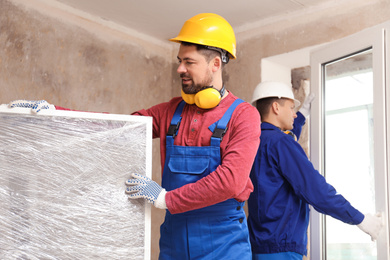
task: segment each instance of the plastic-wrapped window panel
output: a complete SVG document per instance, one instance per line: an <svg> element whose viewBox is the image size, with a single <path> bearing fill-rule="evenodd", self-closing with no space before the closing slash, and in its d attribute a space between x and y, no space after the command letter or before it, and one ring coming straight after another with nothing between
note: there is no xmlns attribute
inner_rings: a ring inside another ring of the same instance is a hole
<svg viewBox="0 0 390 260"><path fill-rule="evenodd" d="M152 121L150 117L50 110L31 115L30 109L19 108L9 109L1 104L0 109L0 259L124 259L150 259L150 205L142 200L129 200L125 192L125 182L131 172L138 172L151 178Z"/></svg>

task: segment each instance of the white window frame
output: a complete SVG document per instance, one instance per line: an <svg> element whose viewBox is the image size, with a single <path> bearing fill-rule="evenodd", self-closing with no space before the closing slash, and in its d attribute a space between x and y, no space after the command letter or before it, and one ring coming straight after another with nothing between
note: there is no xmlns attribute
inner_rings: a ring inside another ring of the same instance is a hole
<svg viewBox="0 0 390 260"><path fill-rule="evenodd" d="M152 179L152 118L144 116L125 115L119 114L92 113L84 112L61 110L41 110L38 114L32 113L30 108L8 108L6 104L2 104L0 107L0 115L11 114L29 115L33 117L40 117L49 119L53 117L62 118L68 118L85 120L110 121L117 121L126 122L143 125L146 131L145 142L137 152L145 154L145 161L144 165L145 171L144 175ZM143 223L138 223L139 226L144 227L144 232L138 235L143 235L144 243L144 252L143 259L149 260L151 256L151 204L144 202L143 205L145 216ZM125 202L127 200L127 196L124 191L125 189L125 178L123 178L123 197ZM123 248L123 250L134 250L130 244L128 248ZM46 129L42 127L42 131L56 131L54 130ZM127 176L129 173L124 172L123 174ZM0 158L1 159L7 160L9 158ZM23 253L29 253L27 250ZM25 131L31 130L30 128ZM90 148L94 150L94 147ZM130 211L131 207L129 207Z"/></svg>
<svg viewBox="0 0 390 260"><path fill-rule="evenodd" d="M324 106L323 83L323 64L357 53L365 49L372 48L373 52L373 56L374 112L374 121L375 181L376 211L381 212L384 216L384 231L382 231L377 241L378 259L385 260L390 260L389 237L389 190L390 186L389 177L389 166L390 158L389 154L390 148L390 114L389 110L390 104L390 91L385 89L390 87L390 77L385 77L390 74L390 61L389 57L390 49L390 21L362 31L337 41L328 44L318 49L312 51L310 56L311 74L311 90L317 97L312 104L310 126L310 158L315 168L323 174L324 164L323 158L324 154L324 114L323 110ZM323 216L311 208L310 225L310 259L325 260L322 248L323 242ZM346 98L353 98L353 92L351 96Z"/></svg>

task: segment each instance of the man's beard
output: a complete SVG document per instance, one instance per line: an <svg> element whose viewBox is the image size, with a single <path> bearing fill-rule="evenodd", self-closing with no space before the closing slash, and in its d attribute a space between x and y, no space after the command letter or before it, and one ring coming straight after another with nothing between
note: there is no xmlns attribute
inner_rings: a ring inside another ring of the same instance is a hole
<svg viewBox="0 0 390 260"><path fill-rule="evenodd" d="M192 79L190 84L183 84L182 82L182 88L184 93L189 94L195 94L199 92L200 90L211 87L212 85L212 81L213 81L211 73L207 73L209 74L201 83L195 84L194 83L193 79L189 77L189 76L185 74L181 74L180 76L181 78L184 77Z"/></svg>

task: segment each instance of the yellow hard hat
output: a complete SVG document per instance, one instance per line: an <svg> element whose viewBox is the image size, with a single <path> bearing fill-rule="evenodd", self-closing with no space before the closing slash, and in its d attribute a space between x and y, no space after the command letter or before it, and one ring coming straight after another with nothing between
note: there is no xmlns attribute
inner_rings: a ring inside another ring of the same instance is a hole
<svg viewBox="0 0 390 260"><path fill-rule="evenodd" d="M177 37L170 39L170 41L177 42L186 42L198 44L212 47L216 47L224 50L228 52L231 59L236 59L236 40L234 32L230 24L222 17L216 14L212 13L201 13L187 20L184 24L182 28Z"/></svg>

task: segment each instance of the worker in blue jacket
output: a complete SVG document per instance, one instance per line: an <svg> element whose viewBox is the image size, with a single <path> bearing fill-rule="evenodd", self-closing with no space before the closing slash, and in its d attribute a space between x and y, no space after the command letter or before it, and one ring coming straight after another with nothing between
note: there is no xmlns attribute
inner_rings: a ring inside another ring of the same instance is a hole
<svg viewBox="0 0 390 260"><path fill-rule="evenodd" d="M261 130L260 145L252 168L250 177L255 187L248 201L248 223L253 256L252 260L302 260L303 256L307 254L307 230L309 222L309 204L313 206L318 212L329 215L348 224L356 225L362 230L370 235L373 241L377 238L382 227L381 215L363 214L355 208L341 195L337 193L334 187L327 183L324 177L315 169L300 145L294 138L284 132L292 129L298 137L302 126L305 122L304 118L309 115L312 96L308 96L297 115L295 108L299 106L300 102L294 98L291 86L280 82L262 82L255 88L252 104L256 106L261 116Z"/></svg>

